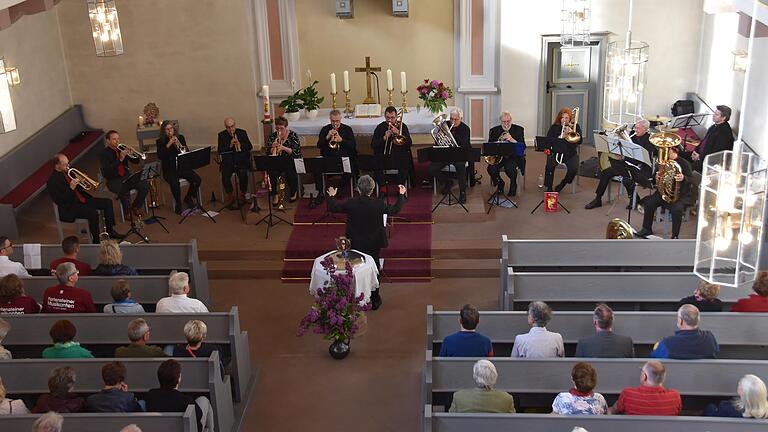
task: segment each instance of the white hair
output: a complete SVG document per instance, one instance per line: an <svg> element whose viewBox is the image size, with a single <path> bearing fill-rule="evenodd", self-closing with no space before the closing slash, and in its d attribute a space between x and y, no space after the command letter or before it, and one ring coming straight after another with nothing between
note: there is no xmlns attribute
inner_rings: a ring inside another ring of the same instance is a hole
<svg viewBox="0 0 768 432"><path fill-rule="evenodd" d="M135 424L131 424L124 427L119 431L121 432L142 432L142 430Z"/></svg>
<svg viewBox="0 0 768 432"><path fill-rule="evenodd" d="M512 116L512 115L510 111L505 110L503 111L502 111L499 117L500 122L505 116L509 116L511 120Z"/></svg>
<svg viewBox="0 0 768 432"><path fill-rule="evenodd" d="M453 107L449 112L449 116L453 114L457 114L461 120L462 118L463 120L463 112L460 108L456 107Z"/></svg>
<svg viewBox="0 0 768 432"><path fill-rule="evenodd" d="M33 424L32 428L32 432L59 432L62 430L63 422L63 417L55 412L49 411L38 418Z"/></svg>
<svg viewBox="0 0 768 432"><path fill-rule="evenodd" d="M644 128L645 129L649 129L650 127L650 121L646 119L639 119L635 124L640 126Z"/></svg>
<svg viewBox="0 0 768 432"><path fill-rule="evenodd" d="M184 293L185 287L189 285L189 275L185 272L176 272L170 275L168 283L170 295L171 294L179 295Z"/></svg>
<svg viewBox="0 0 768 432"><path fill-rule="evenodd" d="M373 179L368 175L363 175L358 179L357 186L358 190L362 196L369 196L373 191L375 187L375 183Z"/></svg>
<svg viewBox="0 0 768 432"><path fill-rule="evenodd" d="M55 271L55 275L60 284L65 285L69 282L69 278L74 275L77 271L76 266L71 262L65 262L58 265Z"/></svg>
<svg viewBox="0 0 768 432"><path fill-rule="evenodd" d="M473 367L473 377L478 387L491 388L495 385L498 377L497 371L494 364L487 360L483 359L476 362Z"/></svg>
<svg viewBox="0 0 768 432"><path fill-rule="evenodd" d="M758 377L754 375L748 374L741 378L738 384L739 392L739 397L735 404L737 408L743 410L743 417L760 418L768 418L768 394L765 383Z"/></svg>

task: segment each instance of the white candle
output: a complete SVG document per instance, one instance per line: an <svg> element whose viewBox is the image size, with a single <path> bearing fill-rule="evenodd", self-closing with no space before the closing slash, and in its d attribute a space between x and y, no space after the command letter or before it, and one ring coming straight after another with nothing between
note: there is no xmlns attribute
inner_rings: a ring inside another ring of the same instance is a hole
<svg viewBox="0 0 768 432"><path fill-rule="evenodd" d="M312 81L312 76L311 71L309 68L307 71L307 75L310 85Z"/></svg>
<svg viewBox="0 0 768 432"><path fill-rule="evenodd" d="M331 92L332 94L336 94L337 93L336 82L336 77L335 73L331 73L330 76L330 82Z"/></svg>
<svg viewBox="0 0 768 432"><path fill-rule="evenodd" d="M343 73L343 88L345 92L349 92L350 91L349 82L349 73L346 69Z"/></svg>
<svg viewBox="0 0 768 432"><path fill-rule="evenodd" d="M393 78L391 69L387 69L386 73L387 81L387 90L393 90Z"/></svg>
<svg viewBox="0 0 768 432"><path fill-rule="evenodd" d="M268 99L269 97L269 86L267 85L263 85L262 90L262 94L265 99Z"/></svg>
<svg viewBox="0 0 768 432"><path fill-rule="evenodd" d="M407 91L406 78L406 73L403 71L401 71L401 92L405 92Z"/></svg>
<svg viewBox="0 0 768 432"><path fill-rule="evenodd" d="M141 115L139 115L138 118L138 124L141 128L144 124L144 117Z"/></svg>

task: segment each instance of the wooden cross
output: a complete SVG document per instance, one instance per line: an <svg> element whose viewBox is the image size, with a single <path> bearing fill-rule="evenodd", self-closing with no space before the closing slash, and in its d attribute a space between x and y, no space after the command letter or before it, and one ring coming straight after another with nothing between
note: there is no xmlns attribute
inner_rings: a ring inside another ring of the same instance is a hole
<svg viewBox="0 0 768 432"><path fill-rule="evenodd" d="M370 57L366 55L365 60L365 67L356 67L355 72L366 72L366 82L367 96L363 102L365 104L375 104L376 102L372 95L371 72L378 71L382 71L381 67L371 67L370 62Z"/></svg>

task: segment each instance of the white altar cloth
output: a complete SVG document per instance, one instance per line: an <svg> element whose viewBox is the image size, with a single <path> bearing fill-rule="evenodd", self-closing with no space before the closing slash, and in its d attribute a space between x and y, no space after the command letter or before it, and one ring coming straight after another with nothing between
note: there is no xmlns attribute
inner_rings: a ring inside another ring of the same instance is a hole
<svg viewBox="0 0 768 432"><path fill-rule="evenodd" d="M355 288L355 297L359 296L361 292L364 293L363 305L370 302L370 292L379 288L378 274L378 270L373 259L370 255L354 250L363 256L365 260L363 264L353 268L353 279L352 283ZM314 261L309 291L314 296L318 288L322 288L330 280L330 276L322 266L322 261L328 256L338 252L334 250L318 257ZM336 274L345 272L345 268L337 268Z"/></svg>
<svg viewBox="0 0 768 432"><path fill-rule="evenodd" d="M318 115L313 119L309 119L304 117L297 121L290 122L289 128L301 136L317 136L322 128L329 123L329 114L331 110L329 108L319 109ZM422 107L418 113L415 107L409 107L407 112L404 117L404 122L408 127L410 134L429 134L433 126L432 121L437 115L432 114ZM372 135L377 125L384 120L383 115L379 117L365 118L342 118L342 123L351 127L356 135ZM442 112L448 114L453 107L449 107Z"/></svg>

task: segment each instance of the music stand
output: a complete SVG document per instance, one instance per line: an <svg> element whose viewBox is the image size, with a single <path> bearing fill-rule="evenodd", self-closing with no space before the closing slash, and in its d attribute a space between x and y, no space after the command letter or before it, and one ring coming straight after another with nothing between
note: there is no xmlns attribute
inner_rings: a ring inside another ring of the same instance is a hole
<svg viewBox="0 0 768 432"><path fill-rule="evenodd" d="M290 168L294 166L293 158L286 156L254 156L255 165L257 171L265 171L265 176L268 176L270 171L274 171L284 173L288 173ZM255 225L265 223L267 227L265 238L268 238L270 228L282 222L292 226L294 224L273 213L272 208L272 199L268 195L268 214L261 218ZM282 211L285 213L285 209L279 209ZM277 185L272 185L272 187L277 187Z"/></svg>
<svg viewBox="0 0 768 432"><path fill-rule="evenodd" d="M132 174L125 178L117 195L118 199L126 195L130 195L130 191L134 188L134 183L137 179L141 180L146 174L145 169ZM131 235L136 235L140 237L143 242L150 243L149 237L142 233L135 220L131 208L125 209L128 214L131 227L125 235L126 240Z"/></svg>
<svg viewBox="0 0 768 432"><path fill-rule="evenodd" d="M494 142L487 142L482 144L482 152L484 156L495 156L502 159L499 163L503 162L503 159L507 157L517 156L517 149L515 143L504 141L496 141ZM516 208L519 208L516 202L506 197L502 188L497 187L495 191L487 201L489 205L487 212L488 215L494 206L501 206L502 202L507 202Z"/></svg>
<svg viewBox="0 0 768 432"><path fill-rule="evenodd" d="M177 168L179 171L186 170L193 170L202 168L210 164L211 146L206 147L183 153L177 155ZM213 223L216 223L215 219L208 213L208 210L203 207L201 198L196 190L197 199L195 207L188 209L179 222L179 224L183 223L189 215L198 210L208 217Z"/></svg>
<svg viewBox="0 0 768 432"><path fill-rule="evenodd" d="M314 176L318 175L322 176L327 173L334 173L345 172L342 157L338 156L319 156L312 158L304 158L305 167L306 171L310 172ZM335 222L343 222L333 214L327 210L327 205L326 209L323 215L322 215L312 223L313 225L319 223L327 218L331 219ZM325 194L326 190L322 190L317 192L320 194ZM325 182L323 181L323 187L325 188Z"/></svg>
<svg viewBox="0 0 768 432"><path fill-rule="evenodd" d="M630 140L625 140L614 137L609 137L605 142L608 153L623 157L619 159L608 158L610 165L621 177L629 177L636 186L638 185L648 188L652 187L650 181L642 175L642 164L652 167L652 162L649 154L646 149ZM628 216L627 221L631 222L631 213L636 203L633 195L630 199L631 208L628 211ZM605 151L601 147L597 151ZM615 206L615 200L613 205Z"/></svg>
<svg viewBox="0 0 768 432"><path fill-rule="evenodd" d="M702 125L706 118L712 114L700 113L692 113L674 117L670 122L669 127L674 128L687 129L693 126L697 126ZM682 148L685 149L687 140L687 133L684 133L682 141Z"/></svg>
<svg viewBox="0 0 768 432"><path fill-rule="evenodd" d="M551 153L563 153L565 143L562 139L543 136L536 136L534 141L535 145L534 149L538 152L546 152L547 150ZM530 213L533 214L544 202L544 198L543 197ZM558 199L558 204L566 213L570 214L570 212Z"/></svg>
<svg viewBox="0 0 768 432"><path fill-rule="evenodd" d="M470 161L472 156L469 148L461 147L428 147L430 148L419 149L417 152L419 160L423 160L449 165L465 164L466 162ZM442 197L432 209L433 213L441 205L452 206L458 204L469 214L469 211L464 204L460 202L452 190L447 187Z"/></svg>
<svg viewBox="0 0 768 432"><path fill-rule="evenodd" d="M141 179L150 181L160 177L160 161L153 161L155 162L146 163L142 170L142 174ZM164 229L167 234L169 231L162 221L167 218L160 216L156 215L155 211L155 207L149 206L151 212L151 216L147 218L144 222L150 224L157 223Z"/></svg>

